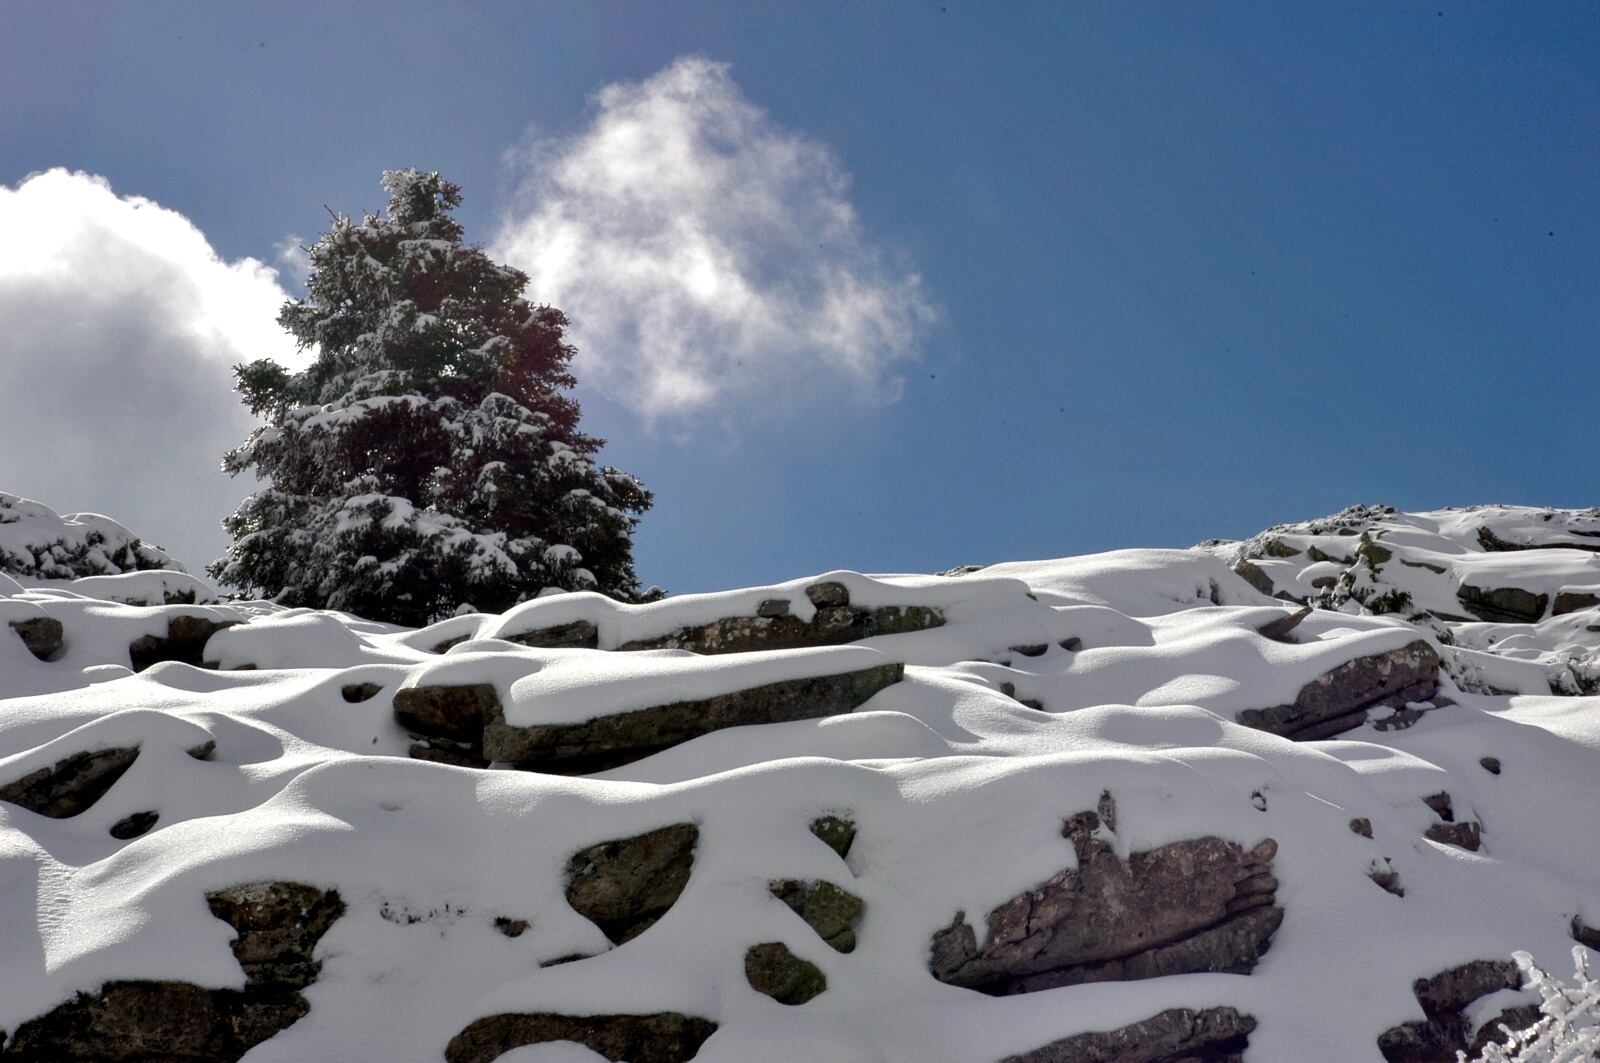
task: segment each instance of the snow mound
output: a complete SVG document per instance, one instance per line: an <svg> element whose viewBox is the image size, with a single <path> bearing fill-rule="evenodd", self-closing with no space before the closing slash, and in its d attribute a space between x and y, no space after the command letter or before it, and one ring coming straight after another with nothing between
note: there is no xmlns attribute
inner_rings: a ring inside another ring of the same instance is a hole
<svg viewBox="0 0 1600 1063"><path fill-rule="evenodd" d="M1445 664L1462 687L1483 692L1600 694L1600 509L1568 510L1499 505L1407 513L1383 506L1355 506L1322 520L1275 526L1244 542L1212 541L1202 545L1267 595L1355 614L1400 616L1445 643Z"/></svg>
<svg viewBox="0 0 1600 1063"><path fill-rule="evenodd" d="M1074 1060L1094 1030L1168 1030L1179 1058L1325 1063L1421 1057L1394 1046L1485 1028L1535 999L1516 990L1515 949L1559 965L1574 941L1600 942L1600 698L1548 695L1547 662L1485 636L1476 657L1454 657L1478 631L1516 625L1459 618L1459 580L1556 596L1583 583L1600 517L1502 508L1410 515L1376 509L1274 530L1248 543L1006 564L958 576L830 574L637 606L572 592L413 630L261 602L126 605L113 582L0 587L0 1021L17 1058L49 1058L50 1034L128 980L191 988L216 1009L267 990L306 1006L227 1059L553 1060L606 1059L641 1043L658 1059L872 1063ZM262 926L237 900L304 896L324 914L293 963L255 945ZM1399 584L1429 617L1364 606L1357 577L1405 578L1417 570L1441 581ZM1490 693L1455 676L1480 657L1545 694ZM1535 549L1485 548L1478 530ZM1542 639L1550 616L1520 624Z"/></svg>

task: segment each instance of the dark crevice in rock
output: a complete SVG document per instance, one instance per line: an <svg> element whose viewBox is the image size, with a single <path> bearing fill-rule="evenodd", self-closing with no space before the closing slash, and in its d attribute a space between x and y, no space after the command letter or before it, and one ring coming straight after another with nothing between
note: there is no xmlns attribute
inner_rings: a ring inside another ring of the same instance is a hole
<svg viewBox="0 0 1600 1063"><path fill-rule="evenodd" d="M483 755L489 760L548 773L587 774L631 763L704 734L729 727L794 721L848 713L903 677L904 665L893 663L847 673L781 681L718 696L598 717L581 723L518 727L507 724L496 703L483 730Z"/></svg>
<svg viewBox="0 0 1600 1063"><path fill-rule="evenodd" d="M64 651L64 627L59 620L46 617L36 617L31 619L10 621L9 625L20 637L29 651L39 660L49 662L57 660Z"/></svg>
<svg viewBox="0 0 1600 1063"><path fill-rule="evenodd" d="M82 752L58 761L51 767L38 769L9 784L0 787L0 800L14 804L46 817L62 819L81 814L101 798L130 767L138 755L138 747L125 747Z"/></svg>
<svg viewBox="0 0 1600 1063"><path fill-rule="evenodd" d="M1241 1063L1249 1035L1256 1027L1255 1019L1228 1006L1196 1011L1188 1009L1169 1009L1150 1018L1112 1031L1083 1033L1058 1040L1034 1050L1005 1058L1001 1063Z"/></svg>
<svg viewBox="0 0 1600 1063"><path fill-rule="evenodd" d="M159 819L159 814L155 811L143 811L130 814L109 828L110 837L120 840L130 840L146 834L155 826Z"/></svg>
<svg viewBox="0 0 1600 1063"><path fill-rule="evenodd" d="M786 1005L797 1006L805 1003L826 991L827 981L823 972L814 964L797 956L782 942L769 942L752 946L745 955L745 970L747 981L752 988Z"/></svg>
<svg viewBox="0 0 1600 1063"><path fill-rule="evenodd" d="M341 696L346 703L360 703L371 699L383 689L381 685L373 682L346 684L341 687Z"/></svg>
<svg viewBox="0 0 1600 1063"><path fill-rule="evenodd" d="M311 1007L300 991L314 982L321 966L311 955L318 940L345 909L337 893L294 883L277 882L242 885L207 895L213 913L239 931L232 948L247 977L244 990L212 989L177 981L120 981L106 983L97 994L81 994L42 1016L24 1023L6 1046L4 1058L22 1063L230 1063L305 1015Z"/></svg>
<svg viewBox="0 0 1600 1063"><path fill-rule="evenodd" d="M623 944L647 930L675 903L690 878L699 831L693 823L680 823L629 838L604 842L576 852L567 863L566 899L572 908L596 924L613 944Z"/></svg>
<svg viewBox="0 0 1600 1063"><path fill-rule="evenodd" d="M490 1063L505 1053L525 1045L564 1041L576 1042L616 1063L685 1063L696 1056L704 1042L718 1029L710 1020L671 1012L640 1015L597 1015L575 1016L547 1013L494 1015L475 1021L450 1040L445 1053L446 1063Z"/></svg>
<svg viewBox="0 0 1600 1063"><path fill-rule="evenodd" d="M1364 724L1371 710L1383 707L1402 709L1409 703L1429 700L1436 694L1439 675L1439 657L1429 643L1418 639L1398 649L1358 658L1334 668L1302 688L1293 704L1241 711L1237 717L1239 723L1298 740L1320 740Z"/></svg>
<svg viewBox="0 0 1600 1063"><path fill-rule="evenodd" d="M1062 830L1078 851L1079 867L1063 871L989 912L987 942L981 950L963 912L931 940L930 970L939 980L998 996L1090 982L1137 979L1209 971L1248 973L1266 949L1284 914L1275 904L1276 881L1270 870L1277 844L1269 838L1250 850L1211 835L1135 853L1125 862L1097 835L1101 828L1115 832L1114 806L1106 795L1099 810L1070 816Z"/></svg>
<svg viewBox="0 0 1600 1063"><path fill-rule="evenodd" d="M156 664L171 661L199 667L205 666L204 649L210 637L218 631L236 625L239 621L225 620L221 621L195 616L177 616L169 619L166 637L150 635L142 636L129 645L131 668L136 672L142 671Z"/></svg>
<svg viewBox="0 0 1600 1063"><path fill-rule="evenodd" d="M1520 988L1522 979L1517 965L1509 961L1477 960L1413 982L1413 991L1426 1019L1391 1028L1378 1037L1378 1047L1387 1063L1454 1063L1458 1051L1467 1052L1470 1058L1477 1058L1486 1044L1505 1041L1498 1027L1503 1023L1514 1029L1524 1028L1538 1017L1538 1007L1530 1005L1510 1008L1483 1025L1473 1038L1465 1011L1476 999L1500 990Z"/></svg>

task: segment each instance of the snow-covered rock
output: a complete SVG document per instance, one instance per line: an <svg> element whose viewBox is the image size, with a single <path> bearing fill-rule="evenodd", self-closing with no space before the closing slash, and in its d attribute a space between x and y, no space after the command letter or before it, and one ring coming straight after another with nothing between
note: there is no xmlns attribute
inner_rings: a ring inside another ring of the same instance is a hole
<svg viewBox="0 0 1600 1063"><path fill-rule="evenodd" d="M1365 509L1231 544L1009 564L948 576L825 573L781 584L628 606L587 592L541 597L500 615L464 614L417 631L260 602L131 604L105 582L17 580L0 583L0 984L0 1059L305 1059L933 1063L1446 1060L1531 1004L1504 966L1514 949L1559 966L1573 942L1600 939L1600 697L1550 693L1562 645L1580 660L1597 607L1583 604L1595 515L1497 508L1412 515ZM1542 616L1517 622L1476 620L1461 587L1545 596ZM513 771L493 727L519 737L559 732L567 752Z"/></svg>

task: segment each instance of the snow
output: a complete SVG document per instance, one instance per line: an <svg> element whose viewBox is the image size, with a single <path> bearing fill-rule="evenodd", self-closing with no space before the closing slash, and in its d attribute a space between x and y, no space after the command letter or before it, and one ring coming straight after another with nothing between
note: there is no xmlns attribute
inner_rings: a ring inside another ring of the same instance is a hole
<svg viewBox="0 0 1600 1063"><path fill-rule="evenodd" d="M243 986L228 927L207 911L205 892L243 882L285 879L338 890L349 908L321 941L310 1014L246 1055L247 1063L327 1058L433 1060L468 1022L499 1011L690 1012L720 1024L697 1060L900 1063L993 1061L1077 1032L1134 1023L1168 1007L1235 1006L1257 1018L1246 1060L1327 1063L1378 1060L1377 1035L1420 1016L1411 981L1455 964L1527 950L1546 969L1567 970L1572 916L1600 924L1600 697L1554 696L1543 680L1551 620L1484 641L1469 659L1523 677L1532 694L1482 694L1444 682L1450 700L1406 730L1357 729L1329 741L1294 742L1234 723L1236 711L1291 702L1301 685L1349 659L1436 637L1400 616L1317 610L1283 643L1257 633L1291 607L1250 588L1213 549L1137 551L1001 565L958 576L831 572L774 585L627 606L588 592L543 596L499 615L463 614L418 631L268 603L120 605L114 581L0 582L0 622L53 616L67 631L61 659L36 661L17 638L0 637L0 786L81 750L138 745L134 766L86 813L58 821L0 802L0 1029L8 1029L112 978L175 978L210 986ZM1194 974L992 998L933 980L926 967L930 936L964 910L982 933L982 914L1075 861L1062 818L1094 806L1104 790L1118 803L1113 846L1123 854L1212 833L1248 846L1273 837L1283 925L1252 975ZM391 702L403 685L493 683L512 724L576 721L798 677L853 670L904 661L906 676L848 715L717 731L624 766L580 779L410 760ZM563 900L565 862L578 848L683 821L700 827L694 874L674 907L642 936L617 948ZM681 651L613 652L615 647L784 601L801 621L814 615L805 587L839 581L859 608L918 605L941 610L944 626L836 647L702 657ZM1563 587L1586 564L1564 550L1485 554L1472 548L1482 514L1390 515L1393 543L1526 587ZM771 878L828 879L863 898L856 951L835 954L766 890ZM742 973L746 948L781 940L826 972L828 991L790 1009L751 990ZM168 662L131 675L128 643L183 614L240 622L212 636L203 654L216 670ZM1436 818L1420 798L1448 791L1456 819L1482 823L1483 849L1473 854L1422 837ZM505 637L582 620L596 624L601 649L531 649ZM850 815L860 834L844 862L806 827L821 814ZM1498 533L1574 535L1589 524L1496 511ZM571 1044L522 1047L502 1060L571 1063L600 1057ZM161 813L150 834L118 842L108 826L143 809ZM1375 865L1399 871L1405 897L1389 895L1367 878ZM346 702L342 687L370 681L383 689L368 701ZM514 940L494 931L499 916L530 922ZM1372 839L1349 830L1356 817L1370 819ZM211 741L210 761L186 752ZM543 968L576 952L593 958Z"/></svg>

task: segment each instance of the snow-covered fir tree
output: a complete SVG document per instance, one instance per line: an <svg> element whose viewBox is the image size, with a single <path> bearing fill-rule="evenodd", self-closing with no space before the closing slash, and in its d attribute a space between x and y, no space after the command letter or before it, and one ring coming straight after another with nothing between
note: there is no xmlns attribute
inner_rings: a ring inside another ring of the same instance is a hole
<svg viewBox="0 0 1600 1063"><path fill-rule="evenodd" d="M464 606L501 611L548 588L592 589L625 599L639 595L630 534L652 497L636 478L594 460L604 442L578 431L579 407L564 391L574 385L562 311L523 299L527 277L466 244L451 211L460 204L460 188L433 172L385 171L382 183L390 198L386 216L337 217L311 249L307 297L286 303L278 321L318 357L306 370L294 374L269 359L236 368L243 401L267 422L223 460L231 475L254 470L268 483L224 522L235 542L209 572L227 584L295 606L327 607L408 625L427 623Z"/></svg>

